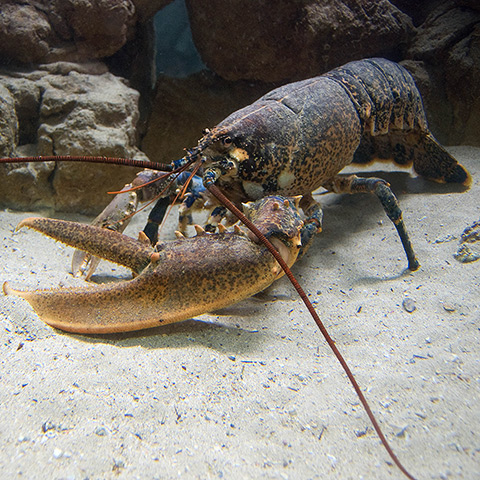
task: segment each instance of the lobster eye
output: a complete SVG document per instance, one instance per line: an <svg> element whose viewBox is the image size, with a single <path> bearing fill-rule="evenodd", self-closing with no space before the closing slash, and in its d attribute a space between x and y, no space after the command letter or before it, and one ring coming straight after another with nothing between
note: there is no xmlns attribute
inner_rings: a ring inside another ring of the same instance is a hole
<svg viewBox="0 0 480 480"><path fill-rule="evenodd" d="M231 145L233 141L231 137L227 136L222 139L222 142L224 146L229 146Z"/></svg>

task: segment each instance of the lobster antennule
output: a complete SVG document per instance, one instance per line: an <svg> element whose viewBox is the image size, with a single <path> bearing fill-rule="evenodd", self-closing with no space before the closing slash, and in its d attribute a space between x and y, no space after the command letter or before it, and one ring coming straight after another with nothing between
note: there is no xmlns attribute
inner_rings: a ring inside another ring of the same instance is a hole
<svg viewBox="0 0 480 480"><path fill-rule="evenodd" d="M198 142L197 146L191 149L187 150L187 154L182 158L172 162L173 170L192 165L206 148L219 139L223 135L227 134L225 128L214 128L212 129L205 129L202 138Z"/></svg>

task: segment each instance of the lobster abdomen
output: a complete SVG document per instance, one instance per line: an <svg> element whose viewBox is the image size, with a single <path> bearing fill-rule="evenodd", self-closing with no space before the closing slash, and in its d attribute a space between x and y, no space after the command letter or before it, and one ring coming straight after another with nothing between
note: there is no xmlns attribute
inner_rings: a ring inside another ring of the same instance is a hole
<svg viewBox="0 0 480 480"><path fill-rule="evenodd" d="M404 68L398 64L382 58L374 58L365 60L352 62L326 73L325 77L329 78L343 86L347 94L354 105L361 120L363 132L372 136L385 135L396 130L408 131L413 130L428 131L427 122L420 93L410 73Z"/></svg>
<svg viewBox="0 0 480 480"><path fill-rule="evenodd" d="M324 75L344 86L360 117L363 131L360 143L353 156L353 163L367 163L377 160L392 160L399 165L407 167L413 164L415 171L426 178L440 182L470 184L471 178L467 171L439 144L429 130L421 96L411 74L399 64L380 58L374 58L361 61L351 62Z"/></svg>

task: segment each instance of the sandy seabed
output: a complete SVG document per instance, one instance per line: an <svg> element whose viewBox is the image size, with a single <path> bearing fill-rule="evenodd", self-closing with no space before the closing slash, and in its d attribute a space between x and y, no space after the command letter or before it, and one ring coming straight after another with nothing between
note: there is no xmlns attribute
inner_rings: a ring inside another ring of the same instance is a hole
<svg viewBox="0 0 480 480"><path fill-rule="evenodd" d="M44 325L27 303L19 298L0 296L1 381L0 390L1 478L96 479L211 479L399 479L404 477L389 459L345 375L285 277L263 293L224 310L173 325L127 334L84 336L64 333ZM473 186L464 193L456 186L438 185L379 163L370 169L390 182L399 199L421 268L413 274L406 269L406 260L395 230L375 196L321 195L324 208L324 230L306 256L293 269L358 380L396 454L417 479L480 479L480 262L460 263L454 257L462 231L480 218L480 148L453 146L450 150L472 173ZM0 212L0 232L2 239L0 281L30 289L84 284L68 274L72 249L25 228L14 234L14 226L30 213ZM104 262L93 280L99 282L129 277L128 271ZM134 236L146 218L134 220L126 233ZM82 216L63 216L69 219L90 221Z"/></svg>

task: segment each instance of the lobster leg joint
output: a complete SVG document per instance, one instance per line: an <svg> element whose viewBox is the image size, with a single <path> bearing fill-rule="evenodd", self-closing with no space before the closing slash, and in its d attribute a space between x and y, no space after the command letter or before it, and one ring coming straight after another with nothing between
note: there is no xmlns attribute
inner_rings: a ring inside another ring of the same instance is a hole
<svg viewBox="0 0 480 480"><path fill-rule="evenodd" d="M393 222L401 240L408 262L408 269L412 271L417 270L420 266L415 254L404 222L402 217L402 213L397 199L389 185L385 180L378 178L361 178L354 175L348 176L336 176L329 188L337 193L347 193L351 194L360 193L374 193L379 199L389 219Z"/></svg>

